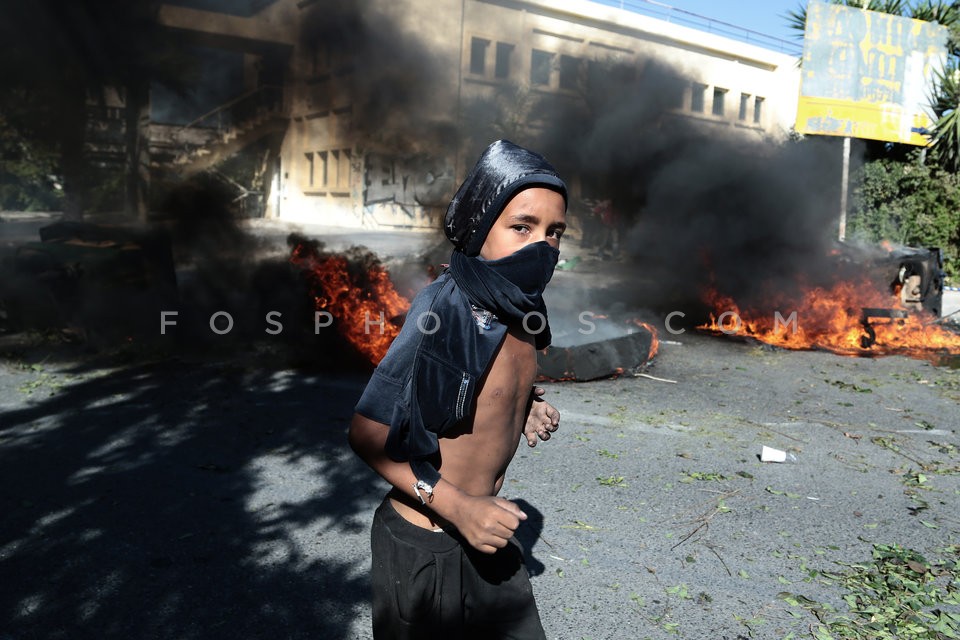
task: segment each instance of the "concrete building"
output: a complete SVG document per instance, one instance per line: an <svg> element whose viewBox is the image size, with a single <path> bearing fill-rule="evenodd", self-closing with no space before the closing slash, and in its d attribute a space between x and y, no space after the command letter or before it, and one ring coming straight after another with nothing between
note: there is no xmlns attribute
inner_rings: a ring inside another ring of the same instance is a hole
<svg viewBox="0 0 960 640"><path fill-rule="evenodd" d="M156 165L167 163L183 174L212 167L242 153L256 158L253 173L264 215L280 219L350 227L401 228L433 227L456 186L482 146L499 136L523 143L533 133L560 138L590 124L568 116L579 112L589 121L599 74L638 68L640 76L629 79L669 117L684 118L719 135L739 135L776 142L786 138L795 120L799 83L797 57L669 21L584 0L468 0L337 2L318 0L281 0L253 3L245 16L200 9L199 0L182 0L162 7L162 23L188 43L237 52L236 97L185 122L152 122ZM586 180L566 172L575 197L600 197ZM567 120L556 119L547 104L567 114ZM660 81L652 83L651 65L657 65Z"/></svg>

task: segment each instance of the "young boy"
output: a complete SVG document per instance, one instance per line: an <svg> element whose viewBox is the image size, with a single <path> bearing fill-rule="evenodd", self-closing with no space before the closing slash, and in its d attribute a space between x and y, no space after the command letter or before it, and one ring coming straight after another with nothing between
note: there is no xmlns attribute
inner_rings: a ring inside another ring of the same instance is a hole
<svg viewBox="0 0 960 640"><path fill-rule="evenodd" d="M353 450L393 487L375 513L371 533L374 637L378 639L545 638L520 550L513 534L526 515L515 503L497 496L522 434L530 447L558 428L559 412L539 397L544 390L533 386L537 370L536 351L550 345L550 334L542 293L557 263L567 204L566 186L544 157L502 139L487 147L446 210L444 229L454 246L449 268L415 297L401 332L375 371L358 404L348 435Z"/></svg>

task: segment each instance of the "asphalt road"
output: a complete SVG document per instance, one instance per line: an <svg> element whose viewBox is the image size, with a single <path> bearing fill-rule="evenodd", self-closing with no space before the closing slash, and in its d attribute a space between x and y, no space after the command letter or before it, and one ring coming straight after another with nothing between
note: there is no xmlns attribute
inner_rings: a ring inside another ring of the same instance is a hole
<svg viewBox="0 0 960 640"><path fill-rule="evenodd" d="M776 594L790 592L842 606L842 591L809 578L809 572L869 560L873 543L899 544L935 558L945 546L958 543L960 494L957 425L960 374L955 369L905 357L851 358L820 352L784 352L720 338L685 333L678 342L665 344L647 375L582 383L546 383L548 398L564 413L557 437L533 449L521 447L503 490L532 516L519 532L529 551L533 582L549 638L777 638L808 633L813 615L789 606ZM35 350L10 354L0 367L0 636L3 640L103 638L368 638L367 528L384 486L352 456L344 441L345 426L365 379L362 374L291 370L261 363L253 350L226 357L99 364ZM796 464L763 464L757 458L763 444L795 453Z"/></svg>
<svg viewBox="0 0 960 640"><path fill-rule="evenodd" d="M960 372L950 365L903 357L849 358L822 352L793 352L689 332L667 341L645 374L583 383L546 382L547 398L562 411L561 429L551 441L519 450L502 491L531 515L520 530L547 634L550 639L691 638L711 639L809 637L818 620L806 609L789 604L790 594L846 610L843 586L824 582L822 573L869 561L875 544L901 545L931 560L955 558L960 535L960 445L957 432ZM385 486L347 449L344 430L367 377L365 372L294 367L272 356L269 343L242 344L201 354L119 351L109 358L46 341L6 340L0 351L0 640L112 639L199 640L279 638L336 640L370 638L367 596L368 526ZM763 444L794 453L796 463L760 463Z"/></svg>

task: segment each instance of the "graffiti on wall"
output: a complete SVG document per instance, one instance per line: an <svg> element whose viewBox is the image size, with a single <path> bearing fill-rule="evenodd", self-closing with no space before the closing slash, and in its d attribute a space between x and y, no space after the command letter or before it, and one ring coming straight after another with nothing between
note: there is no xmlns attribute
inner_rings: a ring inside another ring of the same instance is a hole
<svg viewBox="0 0 960 640"><path fill-rule="evenodd" d="M454 184L454 167L442 159L427 157L404 158L371 153L366 158L364 186L364 206L393 202L412 214L412 210L419 207L446 207L453 194Z"/></svg>

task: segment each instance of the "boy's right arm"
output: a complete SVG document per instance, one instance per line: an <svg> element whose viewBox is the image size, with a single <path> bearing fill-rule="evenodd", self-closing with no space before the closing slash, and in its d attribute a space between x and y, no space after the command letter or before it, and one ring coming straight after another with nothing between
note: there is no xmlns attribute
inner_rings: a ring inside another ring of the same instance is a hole
<svg viewBox="0 0 960 640"><path fill-rule="evenodd" d="M505 547L521 521L528 517L514 502L495 496L473 496L466 493L442 477L433 489L433 497L425 506L436 515L438 519L454 526L475 549L487 553L493 553L498 549ZM349 429L349 442L351 447L370 467L401 492L415 500L419 500L413 488L417 480L409 464L392 460L385 452L385 447L389 426L355 413Z"/></svg>

